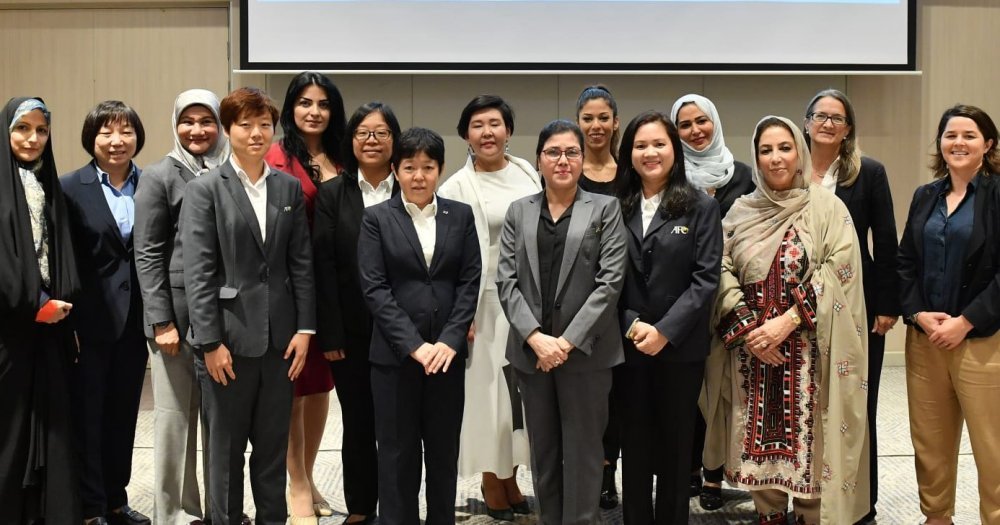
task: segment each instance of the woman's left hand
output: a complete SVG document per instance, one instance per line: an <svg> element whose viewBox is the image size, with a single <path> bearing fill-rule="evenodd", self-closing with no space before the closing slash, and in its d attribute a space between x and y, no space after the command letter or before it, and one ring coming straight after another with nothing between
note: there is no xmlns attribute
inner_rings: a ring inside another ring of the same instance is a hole
<svg viewBox="0 0 1000 525"><path fill-rule="evenodd" d="M655 356L665 347L668 341L666 337L654 326L640 321L635 324L634 332L632 336L632 340L637 350L649 356Z"/></svg>
<svg viewBox="0 0 1000 525"><path fill-rule="evenodd" d="M794 321L787 315L781 315L768 320L762 325L748 334L745 340L746 345L753 353L759 357L766 352L772 355L781 355L773 351L779 348L780 346L796 328ZM782 356L780 362L784 362L785 358Z"/></svg>
<svg viewBox="0 0 1000 525"><path fill-rule="evenodd" d="M894 327L898 319L898 316L885 316L880 315L876 316L874 325L872 329L872 333L876 333L883 336Z"/></svg>
<svg viewBox="0 0 1000 525"><path fill-rule="evenodd" d="M952 350L956 348L965 338L974 326L963 316L952 317L942 321L929 337L930 342L943 349Z"/></svg>

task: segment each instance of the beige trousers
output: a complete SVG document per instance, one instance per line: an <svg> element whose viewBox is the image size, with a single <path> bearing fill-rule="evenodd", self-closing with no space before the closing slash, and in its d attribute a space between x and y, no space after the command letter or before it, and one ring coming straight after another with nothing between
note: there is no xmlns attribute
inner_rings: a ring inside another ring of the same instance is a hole
<svg viewBox="0 0 1000 525"><path fill-rule="evenodd" d="M911 437L915 451L916 472L922 513L928 517L949 517L954 515L956 492L958 454L963 421L967 424L978 475L981 523L988 525L1000 525L1000 384L1000 333L988 338L967 339L954 350L943 350L936 347L924 333L908 326L906 341L906 371Z"/></svg>
<svg viewBox="0 0 1000 525"><path fill-rule="evenodd" d="M756 510L761 517L760 523L773 523L775 519L767 520L767 516L787 515L789 493L778 489L756 489L750 491ZM808 525L818 525L820 521L820 513L821 499L808 499L792 498L793 511L796 517L795 523L802 523Z"/></svg>

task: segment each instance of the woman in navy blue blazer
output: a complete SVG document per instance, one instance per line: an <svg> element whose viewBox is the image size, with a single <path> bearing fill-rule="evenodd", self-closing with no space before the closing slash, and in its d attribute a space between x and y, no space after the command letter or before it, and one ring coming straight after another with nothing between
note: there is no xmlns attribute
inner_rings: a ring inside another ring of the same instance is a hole
<svg viewBox="0 0 1000 525"><path fill-rule="evenodd" d="M60 178L70 216L71 231L83 290L69 318L80 342L80 355L74 368L72 384L80 461L80 490L84 518L89 522L134 525L148 523L150 519L129 507L126 488L129 483L136 422L147 357L140 289L134 264L132 234L135 216L134 195L141 173L132 161L144 145L144 132L141 121L134 110L120 101L106 101L98 104L86 117L82 133L82 146L94 159L83 167Z"/></svg>
<svg viewBox="0 0 1000 525"><path fill-rule="evenodd" d="M623 132L616 188L628 234L627 273L619 305L626 363L616 385L623 422L623 512L625 524L686 524L688 520L689 475L697 404L710 345L709 317L720 274L722 247L722 232L719 205L713 198L691 186L686 177L682 145L678 132L666 115L650 110L633 119ZM657 480L655 505L652 496L654 474Z"/></svg>

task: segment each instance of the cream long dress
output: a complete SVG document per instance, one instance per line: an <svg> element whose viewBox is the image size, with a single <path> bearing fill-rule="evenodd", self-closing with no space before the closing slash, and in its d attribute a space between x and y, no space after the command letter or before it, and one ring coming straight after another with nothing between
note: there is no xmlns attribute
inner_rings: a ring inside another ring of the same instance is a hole
<svg viewBox="0 0 1000 525"><path fill-rule="evenodd" d="M477 312L475 318L475 340L471 345L466 366L465 393L466 397L460 441L459 472L460 477L470 477L482 472L492 472L501 478L512 477L514 465L528 465L530 460L527 435L524 428L520 399L515 390L512 400L509 376L503 369L509 364L504 357L509 325L500 305L495 281L499 254L499 237L507 209L514 200L542 192L541 181L529 162L507 155L508 165L498 172L476 172L470 159L463 168L448 178L439 189L438 195L469 204L473 209L480 246L483 268Z"/></svg>

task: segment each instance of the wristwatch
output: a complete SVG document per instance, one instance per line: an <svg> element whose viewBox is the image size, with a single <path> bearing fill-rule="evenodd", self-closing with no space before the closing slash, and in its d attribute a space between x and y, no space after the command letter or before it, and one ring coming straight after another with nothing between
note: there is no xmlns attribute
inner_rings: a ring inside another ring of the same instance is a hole
<svg viewBox="0 0 1000 525"><path fill-rule="evenodd" d="M791 309L786 312L789 315L796 326L800 326L802 322L802 321L801 317L793 310Z"/></svg>
<svg viewBox="0 0 1000 525"><path fill-rule="evenodd" d="M914 325L919 325L917 318L919 314L923 313L922 311L918 311L911 315L906 318Z"/></svg>

